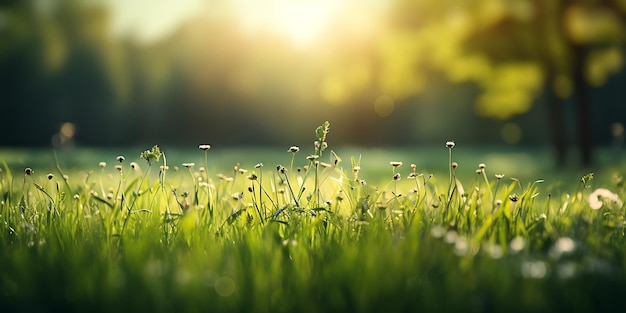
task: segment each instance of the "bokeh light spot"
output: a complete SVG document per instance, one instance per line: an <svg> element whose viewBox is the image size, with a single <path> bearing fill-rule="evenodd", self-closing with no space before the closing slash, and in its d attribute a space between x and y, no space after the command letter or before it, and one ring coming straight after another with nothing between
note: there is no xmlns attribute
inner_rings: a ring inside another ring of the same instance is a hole
<svg viewBox="0 0 626 313"><path fill-rule="evenodd" d="M66 122L61 125L60 131L61 135L62 135L67 138L71 138L75 135L76 129L75 125L74 124L70 122Z"/></svg>
<svg viewBox="0 0 626 313"><path fill-rule="evenodd" d="M386 117L390 115L393 111L395 106L395 102L394 99L387 95L381 95L375 100L374 107L376 113L381 117Z"/></svg>
<svg viewBox="0 0 626 313"><path fill-rule="evenodd" d="M226 276L222 276L215 281L214 286L215 290L219 295L223 297L227 297L233 294L236 288L236 284L234 280L230 277Z"/></svg>

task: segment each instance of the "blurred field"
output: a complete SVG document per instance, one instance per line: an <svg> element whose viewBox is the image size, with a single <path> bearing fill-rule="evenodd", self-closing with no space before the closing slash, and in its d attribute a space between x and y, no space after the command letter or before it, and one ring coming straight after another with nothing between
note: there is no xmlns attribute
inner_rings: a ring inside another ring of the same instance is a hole
<svg viewBox="0 0 626 313"><path fill-rule="evenodd" d="M581 168L567 163L559 170L555 164L549 147L465 146L458 144L453 150L453 161L460 163L456 174L462 179L471 178L480 163L485 163L489 174L505 174L507 178L517 178L523 181L532 181L538 179L545 179L552 184L560 180L571 182L590 172L605 173L608 175L596 175L597 179L610 179L611 172L623 168L625 162L621 150L614 148L601 148L596 151L597 165L591 168ZM404 166L399 172L410 172L409 164L415 164L419 173L441 175L447 178L447 151L443 145L400 148L401 147L330 147L342 160L341 166L348 171L351 167L351 158L361 158L362 178L376 180L391 178L391 169L388 162L395 161L403 162ZM287 152L288 146L276 147L213 147L209 152L209 170L214 173L222 172L226 174L238 163L244 168L251 169L256 163L262 163L266 166L289 165L292 155ZM124 155L128 160L143 164L139 159L139 154L148 147L114 149L80 148L57 151L58 162L64 170L97 170L99 162L104 161L113 164L117 155ZM12 149L2 148L0 152L0 162L6 162L9 167L16 171L29 166L42 175L56 171L53 149ZM172 148L162 147L167 159L168 165L180 167L183 162L194 162L203 165L203 153L196 148ZM295 156L294 169L309 163L306 158L314 149L302 146L300 152ZM329 162L330 152L327 152L321 161ZM572 151L570 155L576 155L576 151ZM572 160L571 164L577 164L576 160Z"/></svg>

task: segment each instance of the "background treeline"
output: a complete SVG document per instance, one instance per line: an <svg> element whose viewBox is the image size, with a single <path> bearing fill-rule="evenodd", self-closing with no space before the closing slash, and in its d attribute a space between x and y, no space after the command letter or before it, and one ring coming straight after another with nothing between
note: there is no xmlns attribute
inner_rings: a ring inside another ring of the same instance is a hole
<svg viewBox="0 0 626 313"><path fill-rule="evenodd" d="M337 17L313 45L302 47L278 33L241 31L235 10L222 2L207 1L204 9L157 40L146 43L128 37L110 35L112 13L106 2L58 0L43 8L34 1L14 1L0 3L0 89L2 146L47 146L65 123L72 123L76 130L67 134L73 143L90 146L150 144L154 142L187 145L202 143L245 145L304 143L310 141L312 128L324 120L332 121L334 143L378 145L439 143L449 138L468 143L552 144L556 146L608 144L621 141L626 114L624 60L626 3L622 1L502 1L496 11L492 1L394 1L383 10L365 15L348 9ZM369 29L351 27L354 17L362 17ZM590 135L581 141L581 133Z"/></svg>

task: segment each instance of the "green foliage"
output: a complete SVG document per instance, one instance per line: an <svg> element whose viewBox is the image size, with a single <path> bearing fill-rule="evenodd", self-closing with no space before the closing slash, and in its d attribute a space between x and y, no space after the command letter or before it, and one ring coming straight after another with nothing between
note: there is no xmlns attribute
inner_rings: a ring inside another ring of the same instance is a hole
<svg viewBox="0 0 626 313"><path fill-rule="evenodd" d="M186 162L188 170L178 171L162 166L158 177L121 161L115 169L105 168L87 175L71 170L65 179L58 175L13 177L7 165L0 175L0 265L0 308L6 312L47 311L234 311L352 311L505 312L516 311L563 312L618 311L626 285L626 248L623 200L626 190L620 181L602 191L604 197L617 197L613 202L591 207L592 193L575 180L557 189L539 180L526 185L518 179L505 180L503 175L487 175L487 167L481 163L475 179L461 180L454 172L458 167L445 168L441 177L411 169L406 178L401 174L402 162L391 162L393 177L367 177L367 168L361 169L361 157L351 159L351 169L342 170L337 153L333 152L326 167L321 159L301 161L310 165L290 172L280 165L274 173L263 172L263 164L256 164L254 173L237 164L231 175L208 175L208 168L197 169ZM164 153L156 146L140 155L149 164L157 162ZM324 123L315 134L318 141L325 142L330 124ZM197 156L207 159L205 150Z"/></svg>

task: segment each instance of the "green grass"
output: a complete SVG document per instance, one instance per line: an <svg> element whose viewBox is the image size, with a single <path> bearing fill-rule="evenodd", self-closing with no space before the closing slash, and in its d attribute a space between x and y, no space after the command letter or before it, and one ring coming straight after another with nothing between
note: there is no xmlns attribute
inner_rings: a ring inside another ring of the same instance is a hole
<svg viewBox="0 0 626 313"><path fill-rule="evenodd" d="M581 173L543 172L548 165L534 164L532 157L509 158L510 165L493 156L470 161L461 142L450 151L442 144L429 159L411 160L413 151L397 153L367 149L362 154L353 148L345 154L323 149L326 133L315 132L320 145L291 154L287 149L250 155L235 151L201 151L158 154L156 150L128 152L122 162L115 161L116 154L90 156L90 164L66 165L70 151L58 155L58 165L48 153L30 176L24 171L31 156L6 158L0 177L0 308L1 312L114 311L137 312L253 311L258 312L388 312L401 311L450 312L567 312L620 311L626 287L626 247L624 237L624 207L605 196L601 209L593 210L588 199L598 187L606 188L623 200L626 193L622 181L611 177L620 167L607 167L581 181ZM449 170L449 151L460 167ZM532 166L543 181L527 178ZM436 167L434 174L424 169L428 166ZM479 162L487 165L476 173ZM104 168L95 160L108 162ZM493 174L506 174L500 180Z"/></svg>

